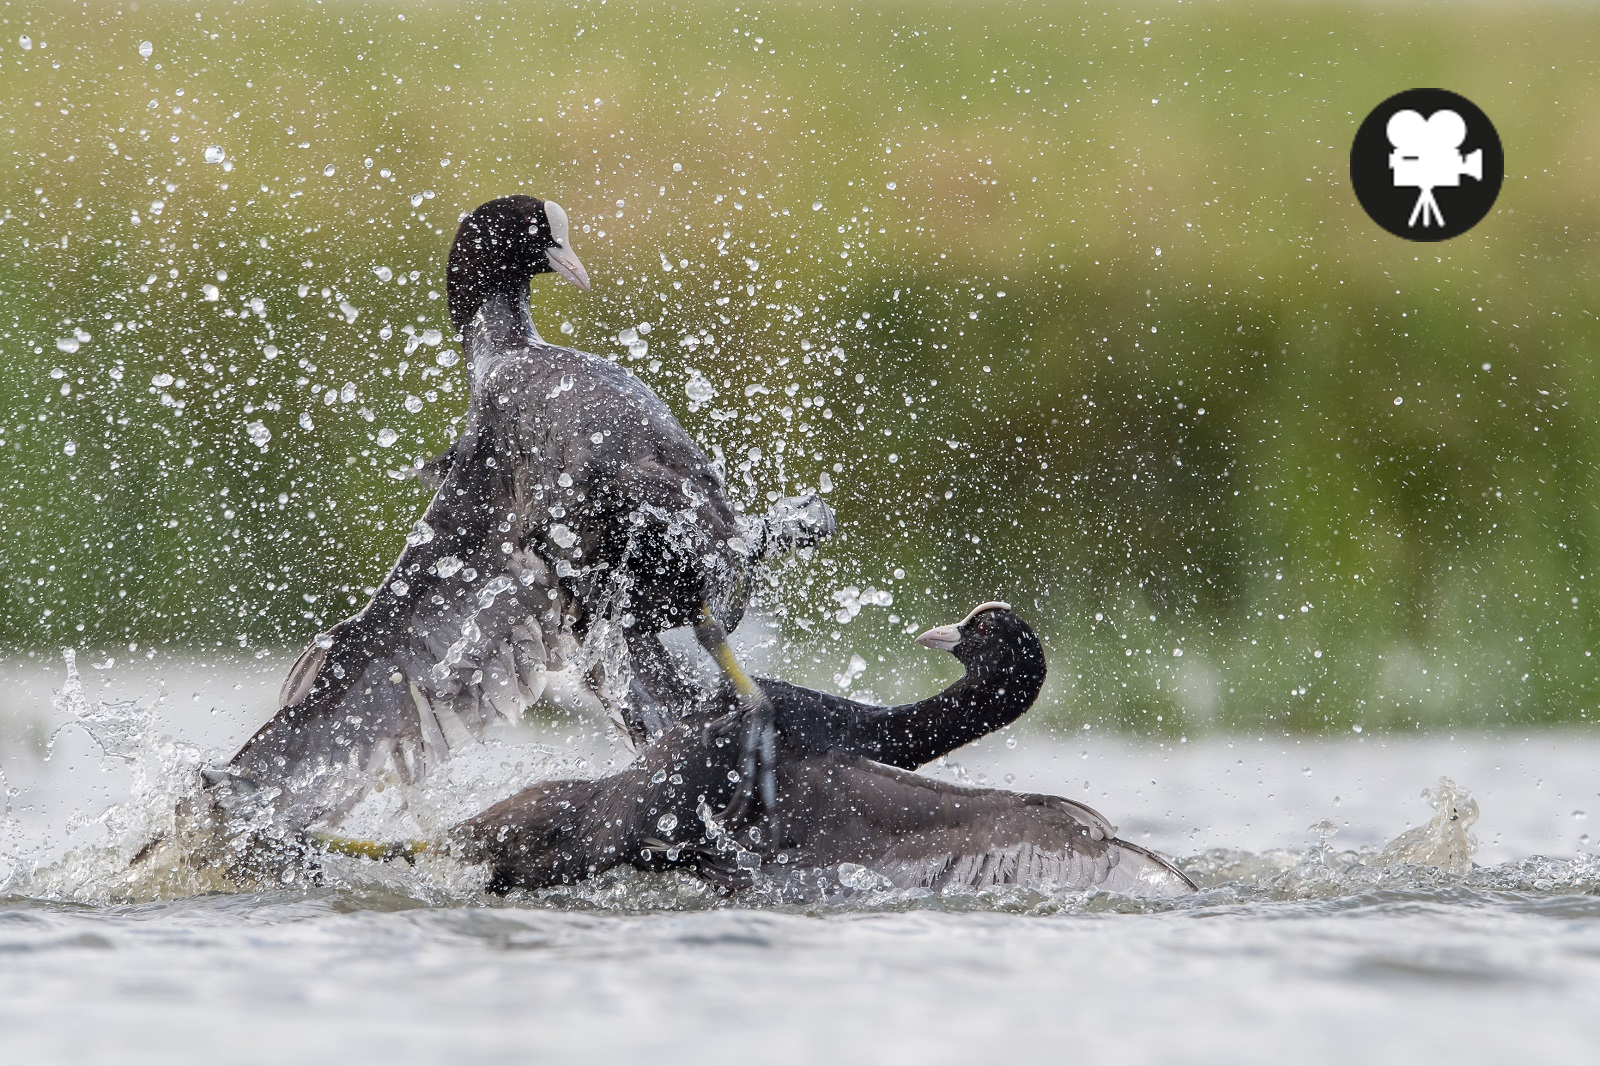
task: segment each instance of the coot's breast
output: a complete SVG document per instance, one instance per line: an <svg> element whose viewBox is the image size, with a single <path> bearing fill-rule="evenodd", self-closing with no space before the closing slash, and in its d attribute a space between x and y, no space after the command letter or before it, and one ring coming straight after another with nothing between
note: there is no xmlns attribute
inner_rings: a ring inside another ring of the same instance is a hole
<svg viewBox="0 0 1600 1066"><path fill-rule="evenodd" d="M502 442L494 449L515 472L517 502L526 542L547 555L565 581L586 589L580 600L592 604L625 583L623 608L650 630L692 623L702 601L708 600L725 615L743 598L732 594L748 570L750 554L720 478L704 452L686 432L663 401L642 382L611 362L572 349L542 346L505 352L482 372L474 392L474 415L485 431ZM737 625L738 617L723 617L724 625Z"/></svg>

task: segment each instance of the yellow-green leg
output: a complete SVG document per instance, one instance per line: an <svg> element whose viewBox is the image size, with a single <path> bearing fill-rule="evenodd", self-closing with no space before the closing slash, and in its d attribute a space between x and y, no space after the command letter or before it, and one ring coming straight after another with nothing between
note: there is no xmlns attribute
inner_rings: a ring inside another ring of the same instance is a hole
<svg viewBox="0 0 1600 1066"><path fill-rule="evenodd" d="M728 644L726 631L712 613L708 604L703 604L695 628L696 637L728 679L746 712L746 718L742 734L739 766L741 777L734 795L721 817L728 821L740 821L748 816L758 793L764 808L770 811L776 807L776 782L774 768L776 757L776 735L775 712L770 700L741 667Z"/></svg>
<svg viewBox="0 0 1600 1066"><path fill-rule="evenodd" d="M416 856L429 850L430 845L424 841L383 842L363 840L319 832L307 833L307 840L322 851L375 861L390 861L401 858L410 863Z"/></svg>

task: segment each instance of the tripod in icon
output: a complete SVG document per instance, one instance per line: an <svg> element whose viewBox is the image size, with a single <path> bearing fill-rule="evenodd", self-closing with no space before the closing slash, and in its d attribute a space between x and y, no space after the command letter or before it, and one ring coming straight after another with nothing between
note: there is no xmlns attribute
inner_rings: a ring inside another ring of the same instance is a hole
<svg viewBox="0 0 1600 1066"><path fill-rule="evenodd" d="M1448 109L1436 111L1426 119L1417 111L1407 109L1396 112L1387 123L1387 136L1394 149L1388 157L1395 187L1416 187L1419 194L1407 223L1410 228L1435 224L1442 228L1446 223L1433 190L1438 187L1459 187L1463 176L1482 181L1483 152L1480 148L1464 155L1459 149L1466 136L1466 123L1458 113Z"/></svg>

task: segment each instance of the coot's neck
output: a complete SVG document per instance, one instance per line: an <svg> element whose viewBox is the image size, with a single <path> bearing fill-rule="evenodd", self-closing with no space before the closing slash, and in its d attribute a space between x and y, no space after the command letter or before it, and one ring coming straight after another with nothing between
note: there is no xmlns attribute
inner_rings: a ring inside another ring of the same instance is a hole
<svg viewBox="0 0 1600 1066"><path fill-rule="evenodd" d="M448 259L447 282L447 304L452 323L470 346L485 340L497 348L518 347L540 341L529 311L529 283L532 275L527 268L484 246L488 238L468 232L469 219L453 244Z"/></svg>
<svg viewBox="0 0 1600 1066"><path fill-rule="evenodd" d="M477 307L462 330L464 337L475 347L485 342L495 349L543 343L531 318L527 284L523 282L518 289L492 291Z"/></svg>
<svg viewBox="0 0 1600 1066"><path fill-rule="evenodd" d="M896 766L915 768L1008 725L1026 712L1038 696L1047 673L1042 648L1031 631L1019 635L1017 640L986 651L985 656L968 665L966 675L942 692L925 700L892 708L875 724L876 741L880 745L873 757Z"/></svg>

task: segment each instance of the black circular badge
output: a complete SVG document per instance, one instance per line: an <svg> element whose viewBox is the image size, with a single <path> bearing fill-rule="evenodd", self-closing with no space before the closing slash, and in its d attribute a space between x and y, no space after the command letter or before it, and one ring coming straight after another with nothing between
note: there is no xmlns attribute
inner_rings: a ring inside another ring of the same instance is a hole
<svg viewBox="0 0 1600 1066"><path fill-rule="evenodd" d="M1487 215L1499 194L1504 174L1504 156L1499 136L1487 116L1468 99L1446 90L1422 88L1401 92L1384 101L1367 116L1356 133L1350 157L1351 180L1358 199L1371 218L1390 233L1409 240L1427 242L1449 239L1469 230Z"/></svg>

